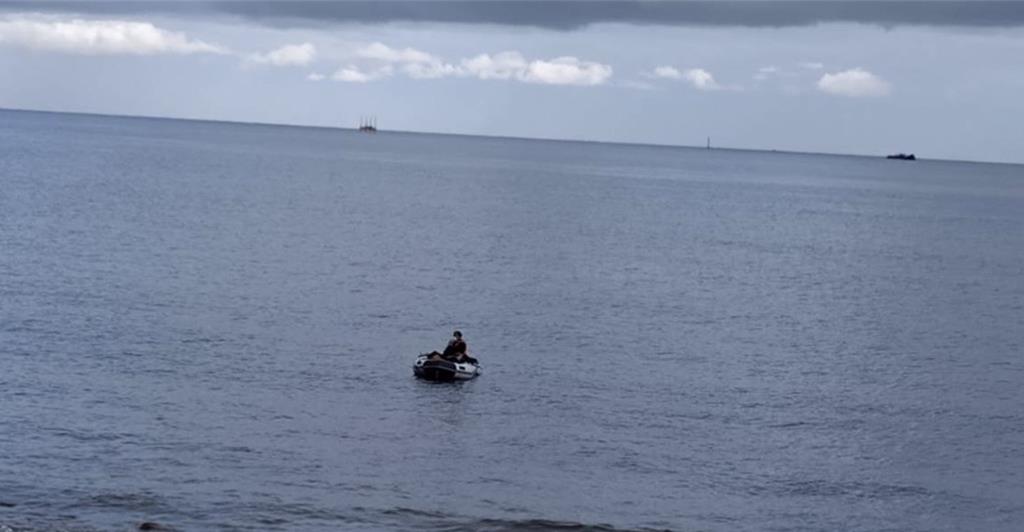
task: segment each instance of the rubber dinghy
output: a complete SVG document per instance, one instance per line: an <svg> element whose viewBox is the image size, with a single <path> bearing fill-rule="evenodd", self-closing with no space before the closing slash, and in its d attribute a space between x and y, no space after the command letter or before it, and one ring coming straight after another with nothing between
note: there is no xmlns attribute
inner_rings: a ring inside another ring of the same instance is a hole
<svg viewBox="0 0 1024 532"><path fill-rule="evenodd" d="M478 363L464 362L457 362L441 359L432 359L430 354L420 354L413 365L414 375L425 380L438 381L453 381L473 379L480 374L480 367Z"/></svg>

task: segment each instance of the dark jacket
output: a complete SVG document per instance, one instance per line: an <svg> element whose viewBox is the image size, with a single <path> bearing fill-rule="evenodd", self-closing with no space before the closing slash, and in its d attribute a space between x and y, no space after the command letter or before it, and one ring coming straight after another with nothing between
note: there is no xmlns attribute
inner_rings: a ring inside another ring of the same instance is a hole
<svg viewBox="0 0 1024 532"><path fill-rule="evenodd" d="M449 342L442 355L444 357L456 357L460 355L465 355L467 348L465 341L458 339L454 339Z"/></svg>

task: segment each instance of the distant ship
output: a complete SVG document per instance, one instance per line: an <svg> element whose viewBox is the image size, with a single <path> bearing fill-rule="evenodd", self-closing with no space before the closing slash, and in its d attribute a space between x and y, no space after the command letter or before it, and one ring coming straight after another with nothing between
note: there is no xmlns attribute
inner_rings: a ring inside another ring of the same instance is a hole
<svg viewBox="0 0 1024 532"><path fill-rule="evenodd" d="M899 154L893 154L886 157L887 159L902 160L906 160L915 161L916 159L915 155L911 153L912 154L897 153Z"/></svg>
<svg viewBox="0 0 1024 532"><path fill-rule="evenodd" d="M370 117L366 118L362 117L361 116L359 124L358 131L369 133L374 133L378 131L377 126L376 117Z"/></svg>

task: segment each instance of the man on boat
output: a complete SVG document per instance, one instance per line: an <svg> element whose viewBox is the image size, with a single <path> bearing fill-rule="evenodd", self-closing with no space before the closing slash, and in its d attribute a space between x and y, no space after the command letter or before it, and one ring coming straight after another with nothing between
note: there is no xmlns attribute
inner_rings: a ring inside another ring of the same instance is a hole
<svg viewBox="0 0 1024 532"><path fill-rule="evenodd" d="M461 331L457 330L453 332L453 338L448 343L441 357L448 360L457 361L462 362L466 355L467 347L467 343L463 340Z"/></svg>
<svg viewBox="0 0 1024 532"><path fill-rule="evenodd" d="M467 353L468 347L465 341L463 340L461 331L457 330L453 332L453 337L448 343L443 353L433 352L432 357L458 362L464 362L477 363L477 360L471 357Z"/></svg>

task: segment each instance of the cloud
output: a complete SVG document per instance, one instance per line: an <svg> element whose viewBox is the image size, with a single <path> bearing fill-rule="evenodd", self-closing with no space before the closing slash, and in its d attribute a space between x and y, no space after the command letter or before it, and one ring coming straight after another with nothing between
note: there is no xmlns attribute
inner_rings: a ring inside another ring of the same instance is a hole
<svg viewBox="0 0 1024 532"><path fill-rule="evenodd" d="M818 89L829 94L850 97L881 97L890 93L890 84L874 74L860 68L855 68L833 74L827 73L822 76L817 83Z"/></svg>
<svg viewBox="0 0 1024 532"><path fill-rule="evenodd" d="M701 68L696 68L685 71L684 76L687 81L695 88L707 91L718 90L722 88L716 81L711 73Z"/></svg>
<svg viewBox="0 0 1024 532"><path fill-rule="evenodd" d="M670 66L660 66L655 68L653 72L648 77L678 80L683 79L683 73L674 67Z"/></svg>
<svg viewBox="0 0 1024 532"><path fill-rule="evenodd" d="M376 42L360 48L356 51L356 55L361 58L382 61L392 63L428 63L438 60L433 55L413 48L396 49L379 42Z"/></svg>
<svg viewBox="0 0 1024 532"><path fill-rule="evenodd" d="M560 85L599 85L605 83L612 75L612 70L610 66L588 61L581 61L574 57L566 56L547 61L541 60L532 61L520 78L524 82Z"/></svg>
<svg viewBox="0 0 1024 532"><path fill-rule="evenodd" d="M305 66L312 62L316 56L316 49L313 44L308 42L301 44L286 45L265 54L255 54L250 56L249 60L256 63L265 64L269 64L275 66Z"/></svg>
<svg viewBox="0 0 1024 532"><path fill-rule="evenodd" d="M337 70L330 78L336 81L355 83L365 83L392 76L394 71L390 64L373 70L363 70L356 66L352 65L348 65Z"/></svg>
<svg viewBox="0 0 1024 532"><path fill-rule="evenodd" d="M380 42L376 42L357 49L354 55L363 60L374 62L399 65L400 70L409 77L415 79L435 79L458 74L458 68L453 65L444 62L439 58L429 53L412 48L392 48Z"/></svg>
<svg viewBox="0 0 1024 532"><path fill-rule="evenodd" d="M408 63L402 66L402 71L411 78L416 79L434 79L451 76L459 74L459 68L453 65L439 61L425 63L421 62Z"/></svg>
<svg viewBox="0 0 1024 532"><path fill-rule="evenodd" d="M474 77L484 80L517 80L522 82L557 85L603 85L612 75L612 66L590 61L582 61L575 57L565 56L547 60L528 60L518 51L506 51L494 55L480 54L472 58L463 59L456 73L460 75Z"/></svg>
<svg viewBox="0 0 1024 532"><path fill-rule="evenodd" d="M529 63L521 53L513 51L506 51L494 55L482 54L461 61L461 67L466 74L485 80L493 79L504 80L516 78L526 71Z"/></svg>
<svg viewBox="0 0 1024 532"><path fill-rule="evenodd" d="M306 78L307 80L312 81L321 81L325 79L327 77L320 73L316 72L311 72L313 73L308 74Z"/></svg>
<svg viewBox="0 0 1024 532"><path fill-rule="evenodd" d="M497 0L478 2L459 0L434 0L426 8L420 0L367 1L359 0L336 2L297 0L284 2L215 0L200 2L185 2L173 0L106 2L8 0L0 4L10 9L100 13L169 13L185 16L206 17L219 14L245 17L269 25L310 25L328 23L348 23L369 24L395 22L426 22L528 26L568 30L601 23L621 23L643 25L781 27L843 22L871 24L883 26L909 25L1018 27L1024 25L1024 11L1016 1L994 1L955 0L926 2L912 1L863 2L859 0L795 1L765 0L734 2L714 0L695 0L683 2L614 0L582 3L570 0L541 2L518 0Z"/></svg>
<svg viewBox="0 0 1024 532"><path fill-rule="evenodd" d="M655 68L652 72L644 73L644 77L655 79L666 79L685 82L698 90L706 91L729 90L741 90L740 86L723 86L716 81L712 73L702 68L694 68L682 70L672 66L660 66Z"/></svg>
<svg viewBox="0 0 1024 532"><path fill-rule="evenodd" d="M185 34L166 30L147 22L116 20L56 19L51 17L12 15L0 17L0 45L12 45L39 50L88 55L114 55L118 54L135 55L210 53L217 54L229 53L223 47L188 38Z"/></svg>
<svg viewBox="0 0 1024 532"><path fill-rule="evenodd" d="M824 68L824 64L820 62L808 62L806 61L798 63L798 66L805 69L812 70L820 70Z"/></svg>
<svg viewBox="0 0 1024 532"><path fill-rule="evenodd" d="M364 68L351 64L338 71L332 78L340 81L365 82L383 78L398 72L412 79L433 79L453 77L474 78L482 80L513 80L526 83L558 85L579 85L583 86L604 84L612 75L612 67L601 63L581 60L575 57L565 56L547 60L529 60L517 51L505 51L493 55L485 53L463 59L457 63L450 63L432 54L411 48L393 48L381 43L374 43L357 49L353 55ZM376 65L379 69L371 70Z"/></svg>

